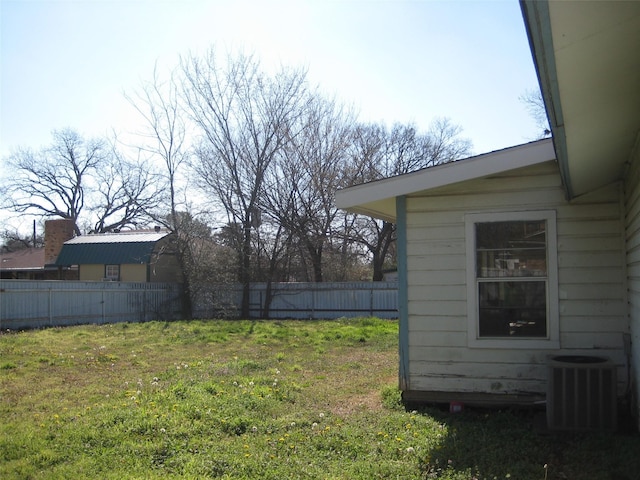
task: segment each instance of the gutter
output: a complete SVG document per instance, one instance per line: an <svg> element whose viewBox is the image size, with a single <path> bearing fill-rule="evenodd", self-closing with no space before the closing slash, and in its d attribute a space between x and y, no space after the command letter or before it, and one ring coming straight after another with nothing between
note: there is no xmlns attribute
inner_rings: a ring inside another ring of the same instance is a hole
<svg viewBox="0 0 640 480"><path fill-rule="evenodd" d="M536 72L550 126L553 134L553 141L562 181L568 201L575 197L569 170L566 136L562 110L554 50L551 21L548 0L520 0L520 5Z"/></svg>

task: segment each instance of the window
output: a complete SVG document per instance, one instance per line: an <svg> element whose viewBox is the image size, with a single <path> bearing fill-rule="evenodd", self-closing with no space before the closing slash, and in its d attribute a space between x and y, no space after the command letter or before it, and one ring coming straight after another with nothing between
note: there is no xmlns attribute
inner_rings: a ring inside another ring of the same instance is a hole
<svg viewBox="0 0 640 480"><path fill-rule="evenodd" d="M114 281L118 281L119 279L120 270L120 266L118 265L105 265L105 279L107 280Z"/></svg>
<svg viewBox="0 0 640 480"><path fill-rule="evenodd" d="M469 214L466 218L467 252L468 257L469 343L475 346L514 346L518 343L531 346L536 342L543 342L542 346L553 348L558 346L557 309L557 277L555 212L511 212L491 214Z"/></svg>

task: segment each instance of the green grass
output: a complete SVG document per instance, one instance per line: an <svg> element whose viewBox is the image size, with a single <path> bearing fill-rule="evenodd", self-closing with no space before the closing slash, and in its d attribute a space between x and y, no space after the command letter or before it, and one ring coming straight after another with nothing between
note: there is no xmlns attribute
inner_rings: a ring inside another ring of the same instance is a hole
<svg viewBox="0 0 640 480"><path fill-rule="evenodd" d="M638 435L540 436L531 430L531 415L489 411L473 411L452 415L435 409L407 412L402 406L397 388L397 322L366 318L332 321L205 321L87 326L0 334L0 479L134 478L309 479L545 479L561 479L634 479L640 469L640 441Z"/></svg>

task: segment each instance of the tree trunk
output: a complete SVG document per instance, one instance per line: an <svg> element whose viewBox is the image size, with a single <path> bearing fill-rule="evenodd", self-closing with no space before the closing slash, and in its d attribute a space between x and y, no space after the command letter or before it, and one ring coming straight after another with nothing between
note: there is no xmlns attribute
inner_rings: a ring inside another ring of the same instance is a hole
<svg viewBox="0 0 640 480"><path fill-rule="evenodd" d="M266 284L264 305L260 316L264 319L270 319L270 308L273 298L272 280L270 278Z"/></svg>
<svg viewBox="0 0 640 480"><path fill-rule="evenodd" d="M383 268L387 253L391 244L394 240L393 238L394 224L385 221L380 231L379 238L376 249L372 251L373 257L373 281L382 281L384 276Z"/></svg>
<svg viewBox="0 0 640 480"><path fill-rule="evenodd" d="M373 276L372 280L375 282L383 280L383 270L384 256L380 255L379 251L374 251L373 254L372 264L373 268Z"/></svg>
<svg viewBox="0 0 640 480"><path fill-rule="evenodd" d="M322 245L314 248L310 243L308 249L312 266L313 272L313 281L317 283L323 283L322 260Z"/></svg>
<svg viewBox="0 0 640 480"><path fill-rule="evenodd" d="M181 288L181 302L182 318L186 320L192 319L193 315L192 306L191 289L190 282L188 276L184 276Z"/></svg>
<svg viewBox="0 0 640 480"><path fill-rule="evenodd" d="M244 319L248 319L250 314L249 310L250 304L250 291L251 241L251 227L250 220L245 220L241 265L241 276L240 280L242 285L241 318Z"/></svg>

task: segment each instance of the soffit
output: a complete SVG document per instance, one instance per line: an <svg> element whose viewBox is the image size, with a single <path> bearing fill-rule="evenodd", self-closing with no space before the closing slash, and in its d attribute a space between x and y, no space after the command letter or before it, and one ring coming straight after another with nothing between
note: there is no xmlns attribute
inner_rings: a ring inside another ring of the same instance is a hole
<svg viewBox="0 0 640 480"><path fill-rule="evenodd" d="M559 97L560 108L564 131L564 141L566 149L566 173L569 177L570 196L578 196L622 178L640 128L640 2L549 2L548 6Z"/></svg>

